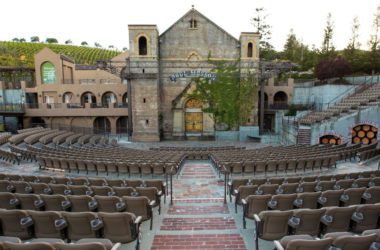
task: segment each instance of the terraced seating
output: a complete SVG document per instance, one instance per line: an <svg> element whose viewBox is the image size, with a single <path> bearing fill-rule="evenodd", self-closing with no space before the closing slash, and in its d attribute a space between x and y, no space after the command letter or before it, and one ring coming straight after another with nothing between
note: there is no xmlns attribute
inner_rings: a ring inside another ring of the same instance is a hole
<svg viewBox="0 0 380 250"><path fill-rule="evenodd" d="M8 142L8 139L12 136L11 133L7 132L2 132L4 133L0 133L0 145L2 145Z"/></svg>
<svg viewBox="0 0 380 250"><path fill-rule="evenodd" d="M50 131L50 129L40 128L42 129L33 129L33 130L11 136L8 141L12 144L16 145L21 143L25 141L23 140L29 136L34 135L37 133L48 131Z"/></svg>
<svg viewBox="0 0 380 250"><path fill-rule="evenodd" d="M0 150L0 159L1 159L8 162L15 164L17 161L17 164L20 164L20 159L21 155L18 154L13 152L8 151L1 149Z"/></svg>
<svg viewBox="0 0 380 250"><path fill-rule="evenodd" d="M369 86L364 85L360 87L358 91L346 98L344 98L341 102L322 111L314 111L299 119L299 124L310 125L314 123L319 122L330 119L332 117L336 116L340 116L345 113L357 110L361 106L376 106L380 105L380 84L367 85Z"/></svg>

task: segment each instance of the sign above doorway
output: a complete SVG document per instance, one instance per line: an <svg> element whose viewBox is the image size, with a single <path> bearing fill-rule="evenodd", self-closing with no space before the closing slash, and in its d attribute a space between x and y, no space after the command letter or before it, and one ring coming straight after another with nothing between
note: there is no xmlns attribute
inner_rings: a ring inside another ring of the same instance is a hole
<svg viewBox="0 0 380 250"><path fill-rule="evenodd" d="M207 72L196 70L188 70L184 71L176 73L173 74L169 77L171 81L176 81L177 78L191 78L195 77L208 78L212 80L215 80L216 78L216 74L214 73Z"/></svg>

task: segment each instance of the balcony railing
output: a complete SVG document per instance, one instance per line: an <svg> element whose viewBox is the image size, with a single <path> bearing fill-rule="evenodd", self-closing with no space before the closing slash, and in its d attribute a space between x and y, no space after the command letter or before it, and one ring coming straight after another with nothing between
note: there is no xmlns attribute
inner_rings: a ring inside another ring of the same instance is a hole
<svg viewBox="0 0 380 250"><path fill-rule="evenodd" d="M289 108L289 106L287 102L276 102L270 105L271 110L272 109L274 109L285 110Z"/></svg>
<svg viewBox="0 0 380 250"><path fill-rule="evenodd" d="M7 113L24 113L24 104L20 103L0 103L0 112Z"/></svg>
<svg viewBox="0 0 380 250"><path fill-rule="evenodd" d="M74 80L72 79L63 79L62 82L62 84L74 84Z"/></svg>
<svg viewBox="0 0 380 250"><path fill-rule="evenodd" d="M111 104L105 103L87 103L89 104L81 103L39 103L29 103L24 105L29 109L38 109L44 107L45 105L47 109L60 109L64 108L71 109L83 109L87 107L92 109L103 108L101 109L108 108L128 108L128 103L109 103Z"/></svg>

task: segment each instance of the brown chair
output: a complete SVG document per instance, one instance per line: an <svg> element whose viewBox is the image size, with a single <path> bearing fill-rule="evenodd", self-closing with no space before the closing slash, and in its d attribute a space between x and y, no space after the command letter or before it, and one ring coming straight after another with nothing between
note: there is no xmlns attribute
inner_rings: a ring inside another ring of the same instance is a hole
<svg viewBox="0 0 380 250"><path fill-rule="evenodd" d="M111 187L107 186L91 186L91 190L92 189L94 195L103 196L115 195L114 194L115 192L114 191Z"/></svg>
<svg viewBox="0 0 380 250"><path fill-rule="evenodd" d="M164 198L164 203L166 203L166 183L165 183L161 180L145 180L145 182L144 182L146 187L155 187L159 190L157 191L161 191L161 197L163 194Z"/></svg>
<svg viewBox="0 0 380 250"><path fill-rule="evenodd" d="M266 178L254 178L248 181L249 186L250 185L254 185L259 186L264 184L268 181L267 180Z"/></svg>
<svg viewBox="0 0 380 250"><path fill-rule="evenodd" d="M333 241L332 245L337 248L347 250L368 250L373 242L375 242L376 238L376 234L371 234L373 235L355 236L342 236L338 237Z"/></svg>
<svg viewBox="0 0 380 250"><path fill-rule="evenodd" d="M363 194L362 198L363 198L365 204L371 204L380 203L380 187L378 186L374 186L366 189L366 190Z"/></svg>
<svg viewBox="0 0 380 250"><path fill-rule="evenodd" d="M259 186L256 192L256 194L261 195L269 194L273 195L276 194L276 190L278 189L279 185L277 184L264 184Z"/></svg>
<svg viewBox="0 0 380 250"><path fill-rule="evenodd" d="M15 188L15 192L21 194L28 194L33 192L33 190L31 186L28 182L22 181L12 181L12 186L16 187Z"/></svg>
<svg viewBox="0 0 380 250"><path fill-rule="evenodd" d="M64 211L68 209L71 205L66 196L61 195L57 194L55 195L51 195L41 194L40 197L44 202L44 207L46 211Z"/></svg>
<svg viewBox="0 0 380 250"><path fill-rule="evenodd" d="M55 176L54 179L54 184L58 184L71 185L72 183L71 178L66 176Z"/></svg>
<svg viewBox="0 0 380 250"><path fill-rule="evenodd" d="M301 182L302 178L303 177L286 177L284 181L284 183L288 183L288 184L292 183L296 183L299 184Z"/></svg>
<svg viewBox="0 0 380 250"><path fill-rule="evenodd" d="M8 236L17 237L23 240L30 239L32 235L32 231L31 228L32 222L26 211L22 210L0 210L0 221L2 232L2 234Z"/></svg>
<svg viewBox="0 0 380 250"><path fill-rule="evenodd" d="M373 229L371 230L366 230L362 232L362 235L366 235L375 234L377 236L376 241L376 242L380 242L380 229Z"/></svg>
<svg viewBox="0 0 380 250"><path fill-rule="evenodd" d="M93 193L92 189L89 187L85 185L68 185L68 187L71 191L71 195L90 195L90 197Z"/></svg>
<svg viewBox="0 0 380 250"><path fill-rule="evenodd" d="M334 190L335 184L337 182L333 181L319 181L316 187L315 186L315 191L321 191Z"/></svg>
<svg viewBox="0 0 380 250"><path fill-rule="evenodd" d="M355 179L352 185L354 187L360 188L361 187L368 187L369 185L369 181L370 183L371 178L358 178L356 179Z"/></svg>
<svg viewBox="0 0 380 250"><path fill-rule="evenodd" d="M145 221L150 220L150 230L152 230L153 224L153 213L152 209L155 203L155 201L154 200L150 201L147 197L142 196L136 197L124 196L122 199L126 206L126 212L129 212L142 217L142 221Z"/></svg>
<svg viewBox="0 0 380 250"><path fill-rule="evenodd" d="M123 187L113 186L113 191L115 192L114 196L115 195L119 197L127 196L131 196L133 192L137 192L136 191L133 187Z"/></svg>
<svg viewBox="0 0 380 250"><path fill-rule="evenodd" d="M361 203L362 196L366 189L367 188L364 187L360 188L349 188L345 190L344 191L340 198L341 204L344 206L356 205Z"/></svg>
<svg viewBox="0 0 380 250"><path fill-rule="evenodd" d="M12 185L11 181L7 180L0 180L0 192L13 192L15 191L15 187Z"/></svg>
<svg viewBox="0 0 380 250"><path fill-rule="evenodd" d="M316 239L309 235L290 235L292 236L287 236L283 237L280 241L274 241L275 247L278 250L315 250L328 249L331 245L333 240L332 238L320 239Z"/></svg>
<svg viewBox="0 0 380 250"><path fill-rule="evenodd" d="M237 207L238 205L242 205L242 199L246 199L246 197L250 195L254 195L257 189L257 186L255 185L246 185L242 186L238 186L240 187L236 190L234 190L235 194L234 194L236 198L235 199L235 213L237 213Z"/></svg>
<svg viewBox="0 0 380 250"><path fill-rule="evenodd" d="M285 178L283 177L271 177L267 179L267 184L276 184L281 185L284 181Z"/></svg>
<svg viewBox="0 0 380 250"><path fill-rule="evenodd" d="M34 236L38 238L60 238L64 239L64 235L63 231L57 229L55 225L55 221L60 219L62 218L60 213L59 212L51 211L28 211L28 215L32 218L34 231Z"/></svg>
<svg viewBox="0 0 380 250"><path fill-rule="evenodd" d="M233 192L236 190L241 186L243 186L247 184L249 180L245 178L241 179L235 179L231 180L228 184L228 188L230 200L231 203L232 201L232 196L233 196L237 195Z"/></svg>
<svg viewBox="0 0 380 250"><path fill-rule="evenodd" d="M287 162L287 167L285 172L287 173L289 171L296 172L297 162L297 160L295 159L289 159Z"/></svg>
<svg viewBox="0 0 380 250"><path fill-rule="evenodd" d="M103 221L103 237L107 238L113 242L128 243L136 240L136 249L138 249L140 244L139 236L140 232L140 225L143 217L136 217L134 214L126 212L120 213L107 213L99 212L98 214L99 218Z"/></svg>
<svg viewBox="0 0 380 250"><path fill-rule="evenodd" d="M27 243L19 243L5 242L3 243L5 248L3 249L12 250L56 250L54 246L51 244L43 242Z"/></svg>
<svg viewBox="0 0 380 250"><path fill-rule="evenodd" d="M15 209L19 204L19 203L16 199L16 198L15 194L7 192L0 192L0 208L3 209ZM12 199L14 201L11 203Z"/></svg>
<svg viewBox="0 0 380 250"><path fill-rule="evenodd" d="M318 198L320 197L321 193L322 192L309 192L305 193L301 193L297 194L297 197L293 203L295 207L299 208L303 208L316 209L318 206Z"/></svg>
<svg viewBox="0 0 380 250"><path fill-rule="evenodd" d="M44 183L30 183L30 185L33 191L33 193L38 194L51 194L52 192L52 191L49 186L48 184Z"/></svg>
<svg viewBox="0 0 380 250"><path fill-rule="evenodd" d="M16 193L16 198L20 203L20 208L26 210L43 210L44 204L43 200L41 200L40 196L36 194L20 194Z"/></svg>
<svg viewBox="0 0 380 250"><path fill-rule="evenodd" d="M297 194L279 194L277 195L273 195L271 199L268 203L268 207L273 210L277 210L284 211L293 209L293 203L296 198L297 198Z"/></svg>
<svg viewBox="0 0 380 250"><path fill-rule="evenodd" d="M139 196L143 196L147 197L150 201L154 200L155 202L156 203L152 206L154 207L158 207L158 211L160 215L161 213L161 202L160 198L162 194L162 192L160 191L158 191L158 189L154 187L136 187L136 190Z"/></svg>
<svg viewBox="0 0 380 250"><path fill-rule="evenodd" d="M277 194L292 194L297 193L297 188L298 190L299 184L297 183L285 183L281 185L280 185L278 189L276 191Z"/></svg>
<svg viewBox="0 0 380 250"><path fill-rule="evenodd" d="M271 198L271 195L267 194L269 195L249 195L246 199L242 199L243 209L243 227L245 230L246 226L246 218L250 219L254 219L254 214L258 214L262 211L263 211L267 210L268 206L267 205Z"/></svg>
<svg viewBox="0 0 380 250"><path fill-rule="evenodd" d="M79 243L71 244L59 243L53 245L56 247L56 250L108 250L105 245L100 242L92 242L90 243ZM111 249L113 250L113 248Z"/></svg>
<svg viewBox="0 0 380 250"><path fill-rule="evenodd" d="M376 229L378 225L378 221L380 214L380 204L367 204L365 205L360 205L356 206L356 209L351 219L353 220L352 231L357 232L362 232L366 230Z"/></svg>
<svg viewBox="0 0 380 250"><path fill-rule="evenodd" d="M299 209L293 210L293 214L292 218L289 219L288 224L292 230L293 235L294 234L306 234L314 236L318 236L320 233L320 220L323 215L324 215L325 211L325 209L321 208L323 209Z"/></svg>
<svg viewBox="0 0 380 250"><path fill-rule="evenodd" d="M329 190L322 192L321 195L318 200L319 205L323 207L335 206L339 206L340 202L340 198L344 191L342 190Z"/></svg>
<svg viewBox="0 0 380 250"><path fill-rule="evenodd" d="M91 197L87 195L68 195L67 198L71 204L70 209L71 212L84 212L95 211L97 208L97 204L95 200Z"/></svg>
<svg viewBox="0 0 380 250"><path fill-rule="evenodd" d="M47 176L38 176L38 179L40 183L44 183L47 184L55 182L55 178L51 176L45 175Z"/></svg>
<svg viewBox="0 0 380 250"><path fill-rule="evenodd" d="M297 187L297 191L298 193L307 192L315 192L315 188L317 184L316 180L311 182L304 182L300 183L298 189Z"/></svg>
<svg viewBox="0 0 380 250"><path fill-rule="evenodd" d="M120 197L114 196L97 196L97 195L93 197L96 201L98 205L97 210L101 212L109 212L107 213L116 212L120 212L124 211L126 206L125 205Z"/></svg>
<svg viewBox="0 0 380 250"><path fill-rule="evenodd" d="M267 240L271 241L280 239L288 234L288 221L291 217L293 213L292 211L263 211L258 214L254 214L254 218L256 227L256 234L255 241L256 249L259 249L259 239Z"/></svg>
<svg viewBox="0 0 380 250"><path fill-rule="evenodd" d="M102 227L102 221L98 220L95 213L89 212L62 212L62 216L66 222L67 228L67 238L70 240L79 240L83 238L97 238L99 235L99 231Z"/></svg>
<svg viewBox="0 0 380 250"><path fill-rule="evenodd" d="M68 183L68 185L88 185L90 184L87 177L74 177L76 178L71 178L71 183Z"/></svg>
<svg viewBox="0 0 380 250"><path fill-rule="evenodd" d="M354 180L352 179L343 179L336 181L335 187L333 188L338 189L346 189L351 188L354 182Z"/></svg>
<svg viewBox="0 0 380 250"><path fill-rule="evenodd" d="M344 232L349 231L350 221L351 223L351 218L356 208L354 207L328 207L327 206L326 211L324 216L322 216L321 221L322 222L324 226L323 231L324 233L337 232Z"/></svg>
<svg viewBox="0 0 380 250"><path fill-rule="evenodd" d="M91 177L93 178L89 177L91 178L87 178L89 185L93 187L94 186L108 186L108 184L107 180L106 180L103 178L95 178Z"/></svg>
<svg viewBox="0 0 380 250"><path fill-rule="evenodd" d="M143 186L143 181L141 180L132 179L130 180L125 180L125 183L127 187L130 187L134 188Z"/></svg>
<svg viewBox="0 0 380 250"><path fill-rule="evenodd" d="M71 191L66 184L49 184L50 189L51 189L53 194L56 194L67 195L71 194Z"/></svg>
<svg viewBox="0 0 380 250"><path fill-rule="evenodd" d="M113 187L125 187L126 185L125 181L121 179L107 179L107 182L108 186Z"/></svg>

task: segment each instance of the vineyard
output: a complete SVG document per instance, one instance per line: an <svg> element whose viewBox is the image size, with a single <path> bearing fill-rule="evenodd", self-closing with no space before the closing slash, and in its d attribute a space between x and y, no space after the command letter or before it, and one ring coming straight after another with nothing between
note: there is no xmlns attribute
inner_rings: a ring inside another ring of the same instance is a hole
<svg viewBox="0 0 380 250"><path fill-rule="evenodd" d="M92 48L83 46L65 45L58 44L40 43L17 42L5 41L0 41L0 66L21 66L34 67L34 55L44 48L47 47L56 53L65 55L71 58L78 64L94 65L97 60L107 60L112 58L121 53L121 52L113 50L109 50L100 48Z"/></svg>

